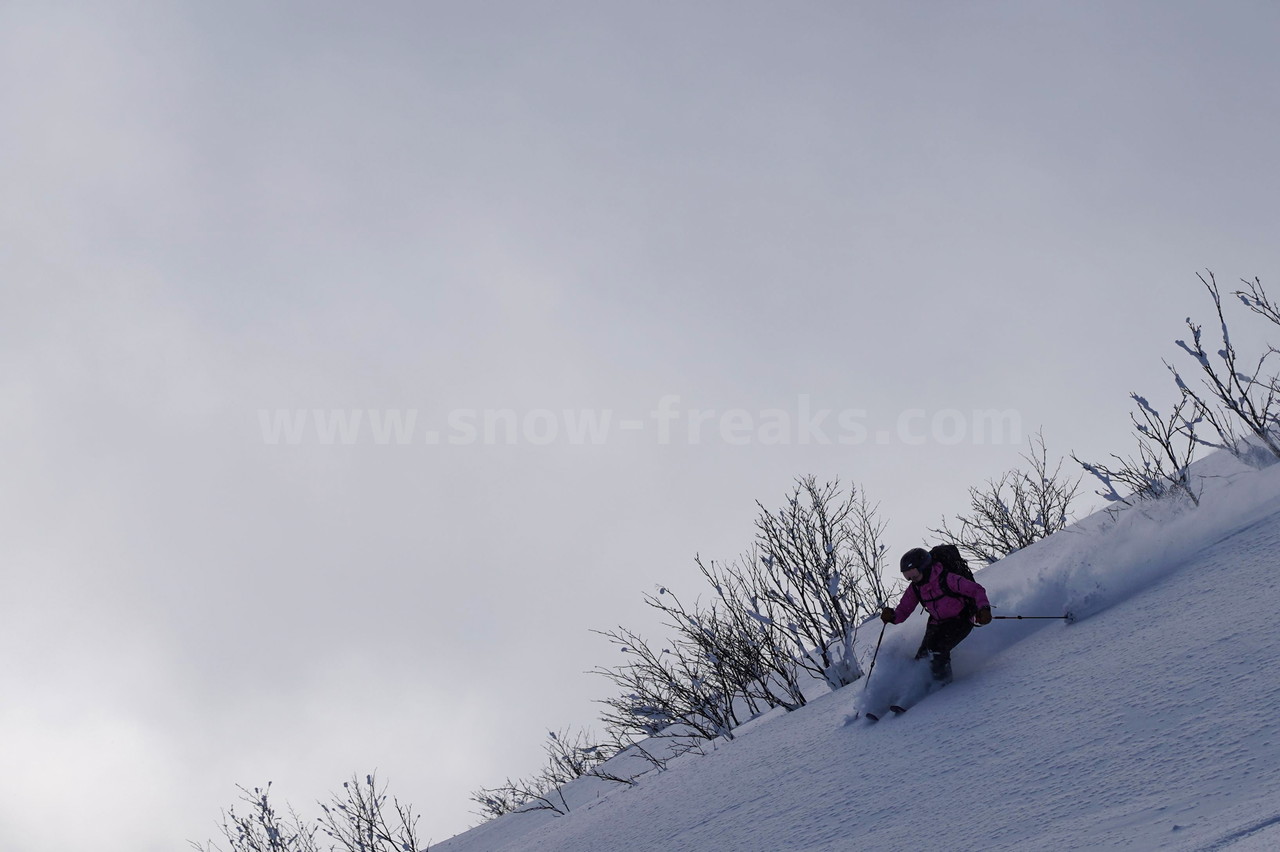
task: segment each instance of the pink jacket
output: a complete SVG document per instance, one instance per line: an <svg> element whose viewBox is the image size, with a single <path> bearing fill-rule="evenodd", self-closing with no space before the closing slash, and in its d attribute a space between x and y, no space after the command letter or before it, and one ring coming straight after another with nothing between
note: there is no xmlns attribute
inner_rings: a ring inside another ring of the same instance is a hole
<svg viewBox="0 0 1280 852"><path fill-rule="evenodd" d="M953 572L944 572L939 564L933 563L927 570L927 576L918 584L910 584L894 612L894 624L904 622L911 614L917 605L923 604L932 619L941 620L955 618L964 614L967 601L972 601L975 610L990 606L985 590L981 585ZM944 577L947 588L943 588Z"/></svg>

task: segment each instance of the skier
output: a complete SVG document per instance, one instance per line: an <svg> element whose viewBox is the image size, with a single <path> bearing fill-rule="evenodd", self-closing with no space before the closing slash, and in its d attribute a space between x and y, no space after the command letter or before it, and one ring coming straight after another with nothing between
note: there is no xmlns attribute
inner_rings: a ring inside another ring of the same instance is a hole
<svg viewBox="0 0 1280 852"><path fill-rule="evenodd" d="M932 677L941 684L950 682L952 675L950 661L951 651L969 635L975 624L984 626L992 621L991 610L985 589L974 581L946 569L924 548L913 548L903 555L900 565L903 575L910 583L896 608L884 607L880 618L887 624L897 624L906 620L918 604L922 604L929 614L926 632L915 659L931 658Z"/></svg>

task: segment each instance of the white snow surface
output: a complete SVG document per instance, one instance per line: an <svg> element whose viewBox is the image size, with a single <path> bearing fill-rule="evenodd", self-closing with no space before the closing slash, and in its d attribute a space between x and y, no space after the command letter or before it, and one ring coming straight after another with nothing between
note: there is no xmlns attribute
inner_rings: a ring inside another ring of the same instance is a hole
<svg viewBox="0 0 1280 852"><path fill-rule="evenodd" d="M871 696L879 702L910 678L924 616L888 628L873 675L788 714L779 712L745 725L734 740L718 742L705 756L682 756L664 772L651 772L632 786L581 778L565 789L571 812L510 814L430 847L441 852L688 852L768 850L1071 849L1280 850L1280 465L1255 471L1220 453L1197 464L1206 486L1200 507L1157 504L1126 510L1113 520L1103 512L978 573L999 615L1075 613L1075 623L999 621L976 630L954 653L956 681L895 718L844 723ZM859 640L868 663L880 629L865 628Z"/></svg>

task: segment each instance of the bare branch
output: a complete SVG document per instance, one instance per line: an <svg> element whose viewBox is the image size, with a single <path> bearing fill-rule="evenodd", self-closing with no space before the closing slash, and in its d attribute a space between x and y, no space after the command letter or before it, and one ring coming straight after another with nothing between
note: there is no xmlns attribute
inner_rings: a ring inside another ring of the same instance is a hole
<svg viewBox="0 0 1280 852"><path fill-rule="evenodd" d="M1138 437L1138 457L1111 456L1119 465L1113 468L1103 464L1083 462L1073 454L1072 458L1101 483L1106 490L1095 492L1109 501L1131 506L1135 501L1160 499L1172 495L1186 496L1193 504L1199 504L1199 492L1191 480L1190 467L1198 440L1195 430L1200 418L1189 415L1185 409L1196 405L1193 395L1185 392L1168 417L1163 416L1138 394L1130 394L1138 407L1138 413L1129 415ZM1129 493L1123 495L1116 489L1116 483L1125 486Z"/></svg>
<svg viewBox="0 0 1280 852"><path fill-rule="evenodd" d="M959 526L958 531L953 531L945 519L941 528L930 531L955 545L965 554L989 564L1065 528L1069 521L1070 506L1078 494L1080 479L1069 480L1061 475L1062 459L1050 470L1045 443L1042 431L1032 438L1030 451L1022 456L1030 468L1009 471L979 487L970 488L970 513L956 516Z"/></svg>
<svg viewBox="0 0 1280 852"><path fill-rule="evenodd" d="M1191 335L1190 342L1178 339L1177 346L1194 359L1201 369L1203 386L1208 393L1199 391L1187 384L1177 370L1166 363L1181 391L1192 400L1198 418L1210 424L1218 433L1221 446L1240 456L1246 452L1229 421L1218 413L1221 409L1233 414L1246 431L1257 438L1273 457L1280 458L1280 442L1276 436L1276 428L1280 421L1280 382L1274 372L1268 372L1268 361L1279 353L1269 346L1250 371L1242 366L1227 325L1218 286L1212 272L1198 276L1213 300L1223 346L1211 357L1205 348L1202 327L1188 318L1186 323ZM1277 310L1256 278L1247 294L1237 290L1236 295L1255 313L1270 319Z"/></svg>

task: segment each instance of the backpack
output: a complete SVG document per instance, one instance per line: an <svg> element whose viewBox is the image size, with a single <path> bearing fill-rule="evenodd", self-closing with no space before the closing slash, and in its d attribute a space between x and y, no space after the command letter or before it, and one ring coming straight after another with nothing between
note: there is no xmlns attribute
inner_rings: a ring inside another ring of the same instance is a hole
<svg viewBox="0 0 1280 852"><path fill-rule="evenodd" d="M964 614L967 618L976 613L976 601L968 597L953 591L946 581L946 573L952 573L957 574L971 581L975 580L974 576L966 561L961 555L957 546L953 544L940 544L930 549L929 553L935 562L941 565L943 572L939 580L940 586L944 595L958 598L966 602Z"/></svg>
<svg viewBox="0 0 1280 852"><path fill-rule="evenodd" d="M960 575L971 581L975 580L974 576L966 561L962 557L958 548L955 544L940 544L930 549L930 556L946 570Z"/></svg>

